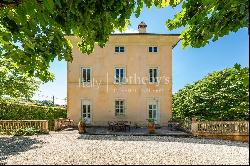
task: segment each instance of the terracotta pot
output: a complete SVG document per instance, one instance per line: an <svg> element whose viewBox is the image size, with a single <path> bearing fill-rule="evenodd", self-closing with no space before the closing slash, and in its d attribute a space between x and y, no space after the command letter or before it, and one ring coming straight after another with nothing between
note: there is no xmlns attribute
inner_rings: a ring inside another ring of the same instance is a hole
<svg viewBox="0 0 250 166"><path fill-rule="evenodd" d="M149 124L148 122L148 129L150 134L156 133L155 132L155 123L150 122Z"/></svg>
<svg viewBox="0 0 250 166"><path fill-rule="evenodd" d="M80 122L78 124L78 128L79 134L82 134L86 132L86 127L84 123Z"/></svg>

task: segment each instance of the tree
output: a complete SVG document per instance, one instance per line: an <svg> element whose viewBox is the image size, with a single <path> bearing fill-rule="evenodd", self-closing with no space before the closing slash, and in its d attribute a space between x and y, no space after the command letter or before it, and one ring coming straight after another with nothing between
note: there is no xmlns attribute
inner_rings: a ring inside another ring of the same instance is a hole
<svg viewBox="0 0 250 166"><path fill-rule="evenodd" d="M142 10L142 7L144 2L149 9L153 4L159 8L162 8L170 5L170 6L174 8L180 5L182 6L182 10L175 15L173 19L168 19L166 22L166 27L171 30L183 27L185 29L181 32L182 44L183 47L191 46L197 48L202 47L209 43L210 40L215 41L219 38L229 34L229 32L237 32L241 28L249 28L249 0L160 0L156 1L148 0L137 0L138 6L136 13L137 18Z"/></svg>
<svg viewBox="0 0 250 166"><path fill-rule="evenodd" d="M183 9L175 16L173 20L168 20L166 25L171 30L182 26L186 27L181 34L183 40L182 45L185 47L189 45L196 47L204 46L211 39L214 41L232 31L236 31L240 28L244 27L248 27L248 0L186 0L187 1L179 0L117 0L46 0L1 0L0 5L0 57L4 57L10 59L18 65L21 72L39 78L45 82L53 79L52 75L49 71L49 65L56 57L60 60L72 61L70 42L63 37L66 35L74 35L80 37L81 41L78 45L81 51L88 54L92 52L96 42L102 48L108 40L110 34L117 29L121 31L128 25L130 17L135 11L137 18L145 4L149 9L153 5L159 8L170 6L175 7L181 4Z"/></svg>
<svg viewBox="0 0 250 166"><path fill-rule="evenodd" d="M0 99L4 97L22 98L29 99L33 96L34 92L38 90L40 83L41 82L36 79L25 75L19 71L19 68L16 63L10 61L10 59L4 59L0 58Z"/></svg>
<svg viewBox="0 0 250 166"><path fill-rule="evenodd" d="M54 105L53 101L49 100L33 100L33 103L37 104L35 105L46 106L54 106Z"/></svg>
<svg viewBox="0 0 250 166"><path fill-rule="evenodd" d="M202 47L209 43L209 41L216 41L220 37L227 35L231 32L237 32L240 28L249 27L249 0L186 0L188 1L180 0L176 0L178 1L173 7L178 4L182 4L182 9L179 13L175 15L173 19L167 21L166 26L171 30L181 27L186 27L181 33L181 38L183 39L182 46L186 47L190 45L190 46L195 47Z"/></svg>
<svg viewBox="0 0 250 166"><path fill-rule="evenodd" d="M182 119L195 117L201 120L249 120L249 87L245 85L245 77L249 78L249 68L242 68L238 65L236 65L232 68L226 69L216 72L210 74L201 80L198 81L193 84L188 85L173 95L173 117L177 119Z"/></svg>
<svg viewBox="0 0 250 166"><path fill-rule="evenodd" d="M133 12L136 2L133 0L122 1L124 0L108 0L89 0L85 1L79 0L4 0L0 2L0 56L12 59L20 67L20 71L39 78L43 81L48 81L53 79L52 75L48 70L50 62L57 58L60 60L64 59L67 61L72 61L71 50L71 43L63 36L72 34L81 38L79 45L80 50L84 53L91 53L95 43L102 47L108 40L110 34L116 29L122 30L128 24L128 20Z"/></svg>

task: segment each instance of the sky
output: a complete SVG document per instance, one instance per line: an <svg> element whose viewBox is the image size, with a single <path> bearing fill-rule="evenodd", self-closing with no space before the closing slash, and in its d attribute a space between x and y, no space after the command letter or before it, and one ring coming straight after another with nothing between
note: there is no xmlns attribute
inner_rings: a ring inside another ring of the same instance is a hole
<svg viewBox="0 0 250 166"><path fill-rule="evenodd" d="M233 67L236 62L243 67L249 67L249 38L247 29L240 29L238 32L227 35L215 42L212 42L202 48L193 48L189 47L185 49L181 48L181 43L180 41L173 50L173 93L175 93L186 85L201 79L209 73L227 68ZM147 32L152 33L178 34L181 32L182 28L170 31L165 27L166 20L172 18L181 8L172 9L171 6L160 10L154 7L150 9L144 8L139 18L136 18L133 14L131 17L131 25L127 28L126 32L137 32L137 26L142 20L147 24ZM65 98L67 95L67 66L65 61L60 61L56 60L51 63L50 69L55 75L55 81L41 85L39 91L35 94L34 99L46 99L51 100L53 95L55 98L55 103L60 104L65 103Z"/></svg>

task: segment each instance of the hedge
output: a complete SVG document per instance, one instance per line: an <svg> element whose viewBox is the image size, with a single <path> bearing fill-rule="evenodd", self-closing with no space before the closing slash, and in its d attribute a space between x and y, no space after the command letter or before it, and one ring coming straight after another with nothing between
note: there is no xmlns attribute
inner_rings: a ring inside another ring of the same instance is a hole
<svg viewBox="0 0 250 166"><path fill-rule="evenodd" d="M249 81L248 83L249 75L249 68L241 68L238 64L233 67L212 73L200 80L190 85L188 85L173 95L173 118L183 120L190 119L195 116L198 120L219 121L242 121L249 120Z"/></svg>
<svg viewBox="0 0 250 166"><path fill-rule="evenodd" d="M0 120L48 120L49 124L49 130L53 130L54 124L54 119L62 118L66 118L67 116L67 112L65 108L59 107L42 106L32 105L23 104L6 102L0 101Z"/></svg>

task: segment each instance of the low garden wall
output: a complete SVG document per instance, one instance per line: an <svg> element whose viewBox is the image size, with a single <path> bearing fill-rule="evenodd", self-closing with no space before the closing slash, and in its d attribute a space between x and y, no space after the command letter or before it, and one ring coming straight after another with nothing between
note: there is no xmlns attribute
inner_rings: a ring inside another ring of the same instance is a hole
<svg viewBox="0 0 250 166"><path fill-rule="evenodd" d="M30 128L34 128L38 129L43 132L45 133L49 132L48 124L48 120L0 120L0 130L1 132L10 133L16 131L20 129Z"/></svg>
<svg viewBox="0 0 250 166"><path fill-rule="evenodd" d="M191 131L194 136L197 136L211 138L218 138L231 140L235 140L240 141L249 142L249 122L247 121L209 121L199 122L194 119L192 120Z"/></svg>

